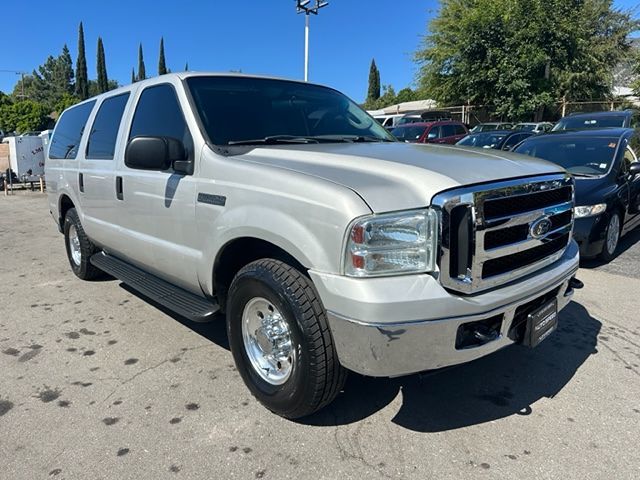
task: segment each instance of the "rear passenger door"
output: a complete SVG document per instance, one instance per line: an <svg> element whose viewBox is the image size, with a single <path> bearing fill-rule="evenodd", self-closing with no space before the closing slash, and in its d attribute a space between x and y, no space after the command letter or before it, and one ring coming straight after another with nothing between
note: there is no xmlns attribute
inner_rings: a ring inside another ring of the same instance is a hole
<svg viewBox="0 0 640 480"><path fill-rule="evenodd" d="M197 275L197 266L200 256L195 217L196 179L191 175L177 174L171 167L166 170L145 170L128 167L121 161L116 172L117 194L117 214L122 234L128 245L118 253L132 263L177 285L197 293L201 293ZM169 82L146 87L140 92L126 138L127 143L135 137L168 137L180 140L184 145L190 159L195 159L194 144L180 104L175 86Z"/></svg>
<svg viewBox="0 0 640 480"><path fill-rule="evenodd" d="M117 222L115 181L115 152L123 140L119 134L122 129L122 119L131 94L127 92L107 97L99 104L96 114L92 120L84 153L79 163L79 170L82 181L82 187L81 196L84 216L83 223L88 234L93 241L102 246L115 245L121 240L116 226Z"/></svg>
<svg viewBox="0 0 640 480"><path fill-rule="evenodd" d="M451 124L444 124L446 125L441 125L440 130L441 128L440 141L437 143L452 144L456 143L457 139L455 125Z"/></svg>

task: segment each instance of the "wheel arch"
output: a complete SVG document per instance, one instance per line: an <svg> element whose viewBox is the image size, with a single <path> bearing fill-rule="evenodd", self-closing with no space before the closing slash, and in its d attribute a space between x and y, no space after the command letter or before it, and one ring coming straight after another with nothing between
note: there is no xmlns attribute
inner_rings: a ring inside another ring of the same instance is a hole
<svg viewBox="0 0 640 480"><path fill-rule="evenodd" d="M226 295L233 279L239 270L253 261L264 258L272 258L283 262L299 270L303 275L308 276L308 265L307 260L290 253L285 247L258 237L248 236L241 236L228 241L219 250L213 263L212 282L213 289L222 308L226 307Z"/></svg>

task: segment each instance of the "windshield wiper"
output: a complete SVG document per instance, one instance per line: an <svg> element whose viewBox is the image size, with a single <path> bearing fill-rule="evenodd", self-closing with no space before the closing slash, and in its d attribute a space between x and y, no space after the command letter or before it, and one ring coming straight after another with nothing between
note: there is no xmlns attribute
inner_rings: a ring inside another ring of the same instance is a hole
<svg viewBox="0 0 640 480"><path fill-rule="evenodd" d="M257 139L230 141L226 144L231 146L246 145L265 145L288 144L298 144L319 143L317 139L310 137L287 135L273 135Z"/></svg>
<svg viewBox="0 0 640 480"><path fill-rule="evenodd" d="M318 135L309 137L307 137L321 141L328 142L350 143L381 142L394 142L394 140L383 138L378 137L371 135Z"/></svg>

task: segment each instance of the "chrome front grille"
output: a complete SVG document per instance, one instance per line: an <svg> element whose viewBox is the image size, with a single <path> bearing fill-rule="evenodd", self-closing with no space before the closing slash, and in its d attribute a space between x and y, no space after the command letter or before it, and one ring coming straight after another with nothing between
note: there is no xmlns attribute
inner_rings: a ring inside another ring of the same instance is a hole
<svg viewBox="0 0 640 480"><path fill-rule="evenodd" d="M573 181L570 176L560 174L514 180L447 191L434 197L433 206L440 208L442 230L439 263L441 282L445 287L465 293L472 293L500 285L529 274L554 262L560 258L570 241L573 225Z"/></svg>

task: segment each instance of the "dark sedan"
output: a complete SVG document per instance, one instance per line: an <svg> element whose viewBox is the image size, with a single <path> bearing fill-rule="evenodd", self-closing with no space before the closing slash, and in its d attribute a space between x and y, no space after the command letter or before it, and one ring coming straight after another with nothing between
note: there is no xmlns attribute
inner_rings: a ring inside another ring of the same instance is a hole
<svg viewBox="0 0 640 480"><path fill-rule="evenodd" d="M485 131L478 133L470 133L455 144L462 146L497 149L502 150L510 150L523 140L533 135L534 132L506 130L498 130L494 131Z"/></svg>
<svg viewBox="0 0 640 480"><path fill-rule="evenodd" d="M580 246L581 257L598 257L607 262L615 256L620 237L640 224L640 131L622 128L609 129L555 132L547 135L532 137L526 140L516 148L515 152L546 159L563 167L575 177L576 182L575 197L576 201L574 237Z"/></svg>
<svg viewBox="0 0 640 480"><path fill-rule="evenodd" d="M580 113L575 113L564 117L554 126L553 131L566 130L598 129L611 127L616 128L640 128L640 111L629 109L630 110Z"/></svg>

